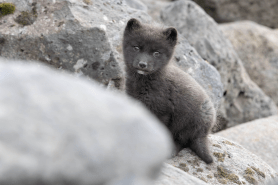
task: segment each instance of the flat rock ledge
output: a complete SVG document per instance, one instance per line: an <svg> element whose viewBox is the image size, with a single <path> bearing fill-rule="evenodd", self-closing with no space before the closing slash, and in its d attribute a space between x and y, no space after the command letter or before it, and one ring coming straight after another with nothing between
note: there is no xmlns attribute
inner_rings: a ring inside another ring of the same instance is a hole
<svg viewBox="0 0 278 185"><path fill-rule="evenodd" d="M271 166L278 172L278 120L278 116L271 116L271 117L259 119L236 126L220 132L216 133L216 135L223 137L238 143L261 158Z"/></svg>
<svg viewBox="0 0 278 185"><path fill-rule="evenodd" d="M232 45L217 26L219 25L196 4L192 1L181 1L175 1L164 8L161 12L161 18L165 25L174 26L184 38L186 38L189 42L197 51L202 58L206 60L216 68L220 74L223 87L223 101L221 104L221 110L223 119L229 122L227 127L264 117L266 117L277 114L277 108L273 100L268 97L249 77L244 67L240 58L239 58Z"/></svg>
<svg viewBox="0 0 278 185"><path fill-rule="evenodd" d="M189 149L185 149L180 152L177 156L167 161L167 163L181 169L189 174L194 176L202 180L208 184L215 185L220 185L225 184L234 185L245 184L243 185L260 184L264 184L269 181L278 176L277 172L272 168L265 162L254 154L249 151L245 149L240 145L221 137L213 135L210 135L209 138L211 145L210 149L214 159L214 163L208 165L199 158Z"/></svg>

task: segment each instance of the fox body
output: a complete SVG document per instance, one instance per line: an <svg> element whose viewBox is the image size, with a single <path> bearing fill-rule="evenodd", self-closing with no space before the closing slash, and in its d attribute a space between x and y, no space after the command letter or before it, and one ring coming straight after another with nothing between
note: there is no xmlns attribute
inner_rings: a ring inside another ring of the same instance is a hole
<svg viewBox="0 0 278 185"><path fill-rule="evenodd" d="M144 24L135 19L128 20L124 33L123 44L123 50L126 67L126 90L127 94L144 103L149 110L164 124L166 125L172 134L176 147L177 152L186 147L188 147L192 150L203 160L207 163L214 162L209 152L207 140L207 136L216 120L216 113L212 102L202 87L189 75L172 64L171 60L177 40L177 32L175 28L167 28L165 29Z"/></svg>

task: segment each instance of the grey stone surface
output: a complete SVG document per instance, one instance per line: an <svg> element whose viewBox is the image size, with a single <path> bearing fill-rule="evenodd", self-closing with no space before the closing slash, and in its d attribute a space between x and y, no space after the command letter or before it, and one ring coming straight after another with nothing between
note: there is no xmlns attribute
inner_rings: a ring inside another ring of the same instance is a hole
<svg viewBox="0 0 278 185"><path fill-rule="evenodd" d="M55 67L78 73L82 75L88 76L106 85L111 81L115 84L116 88L124 89L124 65L122 61L121 46L122 33L126 22L132 17L139 18L142 20L150 20L149 16L145 13L132 8L127 5L121 0L58 0L54 1L50 0L36 0L35 2L27 0L5 0L5 2L13 2L16 6L16 10L14 14L8 15L1 19L0 32L0 56L10 58L15 58L31 60L36 60L54 65ZM23 11L32 12L32 9L36 11L36 19L34 23L28 26L24 26L15 22L16 17Z"/></svg>
<svg viewBox="0 0 278 185"><path fill-rule="evenodd" d="M101 184L114 185L126 185L130 184L143 185L152 185L158 176L164 160L170 155L172 146L171 139L166 128L140 104L121 94L113 93L101 88L94 82L78 78L68 74L61 74L38 63L33 64L17 63L0 59L0 162L0 184L19 185L36 185L41 184L54 185L97 185Z"/></svg>
<svg viewBox="0 0 278 185"><path fill-rule="evenodd" d="M176 27L181 35L183 35L196 50L200 54L202 58L206 60L216 68L220 74L224 89L223 93L224 97L221 110L222 110L224 119L229 122L229 126L263 117L266 117L277 113L277 109L274 102L252 81L246 72L240 59L234 50L231 44L218 27L217 23L210 17L195 3L191 1L175 1L163 9L161 13L161 18L165 24Z"/></svg>
<svg viewBox="0 0 278 185"><path fill-rule="evenodd" d="M274 116L266 118L260 119L243 124L220 132L215 135L221 136L233 141L237 142L250 151L260 157L266 162L274 169L278 172L278 120L278 116Z"/></svg>
<svg viewBox="0 0 278 185"><path fill-rule="evenodd" d="M276 179L271 181L266 184L268 185L278 185L278 178L276 178Z"/></svg>
<svg viewBox="0 0 278 185"><path fill-rule="evenodd" d="M231 0L192 0L197 3L212 17L218 22L230 22L242 20L251 20L260 24L273 28L278 28L278 16L277 12L278 6L278 0L269 0L265 1L257 0L246 0L242 1L238 0L239 1Z"/></svg>
<svg viewBox="0 0 278 185"><path fill-rule="evenodd" d="M179 41L176 47L175 53L173 58L174 62L174 64L184 71L191 75L206 91L211 98L213 102L216 109L217 111L219 107L221 102L222 97L223 87L221 80L221 77L217 70L211 65L207 62L202 59L195 49L189 44L187 40L182 37L182 35L179 35Z"/></svg>
<svg viewBox="0 0 278 185"><path fill-rule="evenodd" d="M208 165L199 158L189 149L184 149L175 157L166 162L174 166L183 170L189 174L199 178L206 182L207 184L216 185L220 185L225 184L232 185L247 184L245 185L256 184L265 184L269 181L278 176L277 172L259 157L249 151L245 149L240 145L219 136L214 135L210 135L209 139L210 141L210 148L213 155L214 161L212 164Z"/></svg>
<svg viewBox="0 0 278 185"><path fill-rule="evenodd" d="M169 164L165 163L162 170L161 174L155 185L206 185L207 183L195 177L190 175L182 170L173 166Z"/></svg>
<svg viewBox="0 0 278 185"><path fill-rule="evenodd" d="M167 0L140 0L144 3L145 3L148 9L148 13L155 21L160 22L161 22L160 15L160 11L165 7L171 3Z"/></svg>
<svg viewBox="0 0 278 185"><path fill-rule="evenodd" d="M131 7L139 10L147 11L148 9L148 7L143 3L139 0L125 0L126 4Z"/></svg>
<svg viewBox="0 0 278 185"><path fill-rule="evenodd" d="M227 38L229 39L238 55L242 61L245 68L251 79L271 98L275 101L276 105L278 105L278 84L277 86L278 78L278 34L273 30L269 28L250 21L240 21L232 23L219 25L219 27Z"/></svg>

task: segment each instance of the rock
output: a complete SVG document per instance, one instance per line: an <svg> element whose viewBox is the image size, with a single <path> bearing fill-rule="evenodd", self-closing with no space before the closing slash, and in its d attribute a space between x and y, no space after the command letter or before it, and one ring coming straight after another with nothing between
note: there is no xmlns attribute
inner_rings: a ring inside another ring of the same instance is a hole
<svg viewBox="0 0 278 185"><path fill-rule="evenodd" d="M218 22L222 23L225 22L230 22L242 20L251 20L260 24L273 28L278 28L278 16L277 12L278 6L277 0L270 0L266 1L254 0L236 1L232 0L192 0L197 3L212 17Z"/></svg>
<svg viewBox="0 0 278 185"><path fill-rule="evenodd" d="M199 158L189 149L184 149L175 157L166 162L170 164L181 169L189 174L199 178L206 182L207 184L216 185L227 184L231 185L246 184L246 185L253 184L264 184L270 180L278 176L275 170L273 169L266 163L263 160L241 146L231 141L221 137L213 135L210 135L209 139L211 143L210 148L213 155L214 161L211 165L207 165Z"/></svg>
<svg viewBox="0 0 278 185"><path fill-rule="evenodd" d="M124 67L121 48L122 33L126 23L131 17L139 18L146 21L150 19L148 15L142 11L139 11L128 6L121 0L77 0L53 1L37 0L33 3L28 0L6 0L16 5L16 10L14 14L8 15L2 18L0 26L0 56L8 58L16 58L30 60L36 60L53 65L57 68L66 70L90 77L106 85L112 81L118 89L124 89Z"/></svg>
<svg viewBox="0 0 278 185"><path fill-rule="evenodd" d="M276 179L267 183L267 185L278 185L278 178L276 178Z"/></svg>
<svg viewBox="0 0 278 185"><path fill-rule="evenodd" d="M226 24L222 24L219 26L225 36L229 39L238 55L242 61L245 68L251 79L270 97L275 101L276 105L278 105L278 88L277 84L278 80L278 34L273 30L250 21L242 21L238 22Z"/></svg>
<svg viewBox="0 0 278 185"><path fill-rule="evenodd" d="M160 11L165 7L171 3L167 0L140 0L145 3L148 9L148 13L155 21L160 22L161 22L160 15Z"/></svg>
<svg viewBox="0 0 278 185"><path fill-rule="evenodd" d="M16 63L12 61L4 61L0 59L0 159L1 163L0 170L0 184L8 184L19 185L26 184L30 185L45 184L49 185L68 184L86 185L91 184L104 184L115 185L124 184L151 185L158 176L163 162L171 153L172 143L168 132L165 127L140 104L119 93L113 93L101 88L94 82L74 77L67 74L61 74L39 64Z"/></svg>
<svg viewBox="0 0 278 185"><path fill-rule="evenodd" d="M214 20L207 15L197 4L191 1L175 1L161 11L161 17L163 21L166 25L173 26L177 28L181 35L183 35L196 50L200 54L202 58L206 60L216 68L220 74L224 89L223 93L224 99L222 105L223 119L229 122L228 126L230 126L263 117L266 117L277 113L277 109L274 102L267 96L264 93L250 78L246 72L239 57L234 50L230 42L225 37L218 27Z"/></svg>
<svg viewBox="0 0 278 185"><path fill-rule="evenodd" d="M160 176L155 185L204 185L208 184L199 179L195 177L190 175L182 170L166 163L165 163Z"/></svg>
<svg viewBox="0 0 278 185"><path fill-rule="evenodd" d="M278 116L274 116L266 118L260 119L243 124L217 133L216 135L221 136L238 143L253 153L260 157L266 162L274 169L278 172L278 146L277 142L278 138Z"/></svg>
<svg viewBox="0 0 278 185"><path fill-rule="evenodd" d="M223 87L221 80L220 74L218 72L214 67L207 62L203 60L194 48L189 44L187 40L183 38L180 34L179 37L179 41L176 47L175 53L173 59L174 57L174 62L178 67L192 76L206 91L211 98L213 102L216 109L218 109L220 105L222 97Z"/></svg>
<svg viewBox="0 0 278 185"><path fill-rule="evenodd" d="M139 10L147 11L147 9L148 9L146 5L139 0L125 0L126 4L131 7Z"/></svg>

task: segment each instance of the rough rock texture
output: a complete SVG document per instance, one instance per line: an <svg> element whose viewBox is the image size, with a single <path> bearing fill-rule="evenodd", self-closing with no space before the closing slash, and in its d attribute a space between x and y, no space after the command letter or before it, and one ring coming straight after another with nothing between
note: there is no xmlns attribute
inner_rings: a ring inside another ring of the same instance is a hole
<svg viewBox="0 0 278 185"><path fill-rule="evenodd" d="M167 0L140 0L144 3L145 3L148 9L147 10L148 14L156 21L159 22L161 22L160 15L160 11L165 7L171 3Z"/></svg>
<svg viewBox="0 0 278 185"><path fill-rule="evenodd" d="M255 154L260 157L271 166L278 172L278 142L277 144L278 138L278 116L274 116L266 118L260 119L243 124L217 133L216 135L224 137L228 139L236 142L240 144L247 149Z"/></svg>
<svg viewBox="0 0 278 185"><path fill-rule="evenodd" d="M212 17L218 22L231 22L241 20L251 20L260 24L273 28L278 28L278 16L277 12L278 6L278 0L269 0L265 1L257 0L243 0L245 1L237 0L192 0L197 3Z"/></svg>
<svg viewBox="0 0 278 185"><path fill-rule="evenodd" d="M276 179L271 181L266 184L268 185L278 185L278 178L276 178Z"/></svg>
<svg viewBox="0 0 278 185"><path fill-rule="evenodd" d="M187 40L183 38L180 34L179 36L180 40L177 45L176 48L175 53L173 58L174 64L184 71L191 75L206 91L211 98L213 102L216 109L218 109L220 105L222 96L223 88L220 75L214 67L202 59L195 49L191 46L190 45Z"/></svg>
<svg viewBox="0 0 278 185"><path fill-rule="evenodd" d="M148 7L143 3L139 0L125 0L126 4L131 7L139 10L147 11L148 9Z"/></svg>
<svg viewBox="0 0 278 185"><path fill-rule="evenodd" d="M180 152L177 156L167 161L167 163L179 168L193 176L197 177L202 180L209 184L214 185L220 185L225 184L234 185L243 184L247 185L252 184L264 184L270 180L278 176L275 170L273 169L266 163L263 160L239 145L219 136L211 135L209 139L211 143L210 147L214 158L214 163L207 165L199 158L189 149L185 149Z"/></svg>
<svg viewBox="0 0 278 185"><path fill-rule="evenodd" d="M211 64L216 67L220 74L224 89L223 93L224 99L222 106L222 109L224 113L224 118L229 122L229 126L239 123L241 123L262 117L266 117L277 113L277 109L274 102L252 81L250 79L244 68L240 59L234 50L231 44L219 29L217 24L195 3L191 1L175 1L165 8L161 13L161 17L165 24L175 26L178 30L189 42L193 46L194 46L203 59L207 60Z"/></svg>
<svg viewBox="0 0 278 185"><path fill-rule="evenodd" d="M55 2L38 0L36 4L30 4L28 0L8 0L18 6L16 13L1 19L0 32L0 56L11 58L15 58L39 60L43 62L51 64L58 68L65 69L79 74L88 76L112 88L114 87L124 89L124 74L122 58L122 38L123 30L127 21L132 17L138 18L142 22L152 23L151 17L144 11L133 9L141 3L134 0L97 0L93 1L89 0L68 0L64 1L60 0ZM214 68L202 60L191 46L185 41L181 39L181 44L177 48L176 57L179 63L185 71L189 70L190 74L203 86L211 97L217 107L222 95L222 86L219 74ZM33 24L24 27L13 20L23 11L33 12L35 9L37 17Z"/></svg>
<svg viewBox="0 0 278 185"><path fill-rule="evenodd" d="M113 94L101 88L95 83L68 75L58 73L37 64L15 64L10 61L4 63L0 58L0 162L0 184L6 184L21 185L25 184L32 185L44 184L51 185L86 185L99 184L116 185L123 184L152 185L158 176L164 160L170 155L172 146L169 134L165 127L140 104L120 94Z"/></svg>
<svg viewBox="0 0 278 185"><path fill-rule="evenodd" d="M165 163L164 165L160 176L156 183L153 185L206 185L208 184L199 179L191 175L190 175L182 170L173 166L169 164Z"/></svg>
<svg viewBox="0 0 278 185"><path fill-rule="evenodd" d="M276 105L278 105L278 84L277 86L278 78L278 32L273 31L273 30L250 21L241 21L227 24L223 24L219 26L222 31L226 37L230 40L235 50L242 61L245 68L251 79L269 96L275 101Z"/></svg>
<svg viewBox="0 0 278 185"><path fill-rule="evenodd" d="M58 68L64 69L88 76L104 84L113 83L116 88L122 89L124 85L124 81L123 66L121 50L121 42L122 34L126 21L133 17L143 20L150 20L149 16L145 13L129 7L121 0L58 0L54 1L48 0L37 0L33 3L28 0L4 0L16 4L16 9L15 13L1 18L0 31L0 56L10 58L15 58L36 60L51 64ZM33 22L31 25L24 25L24 19L22 25L14 21L21 15L23 11L28 13L27 20Z"/></svg>

